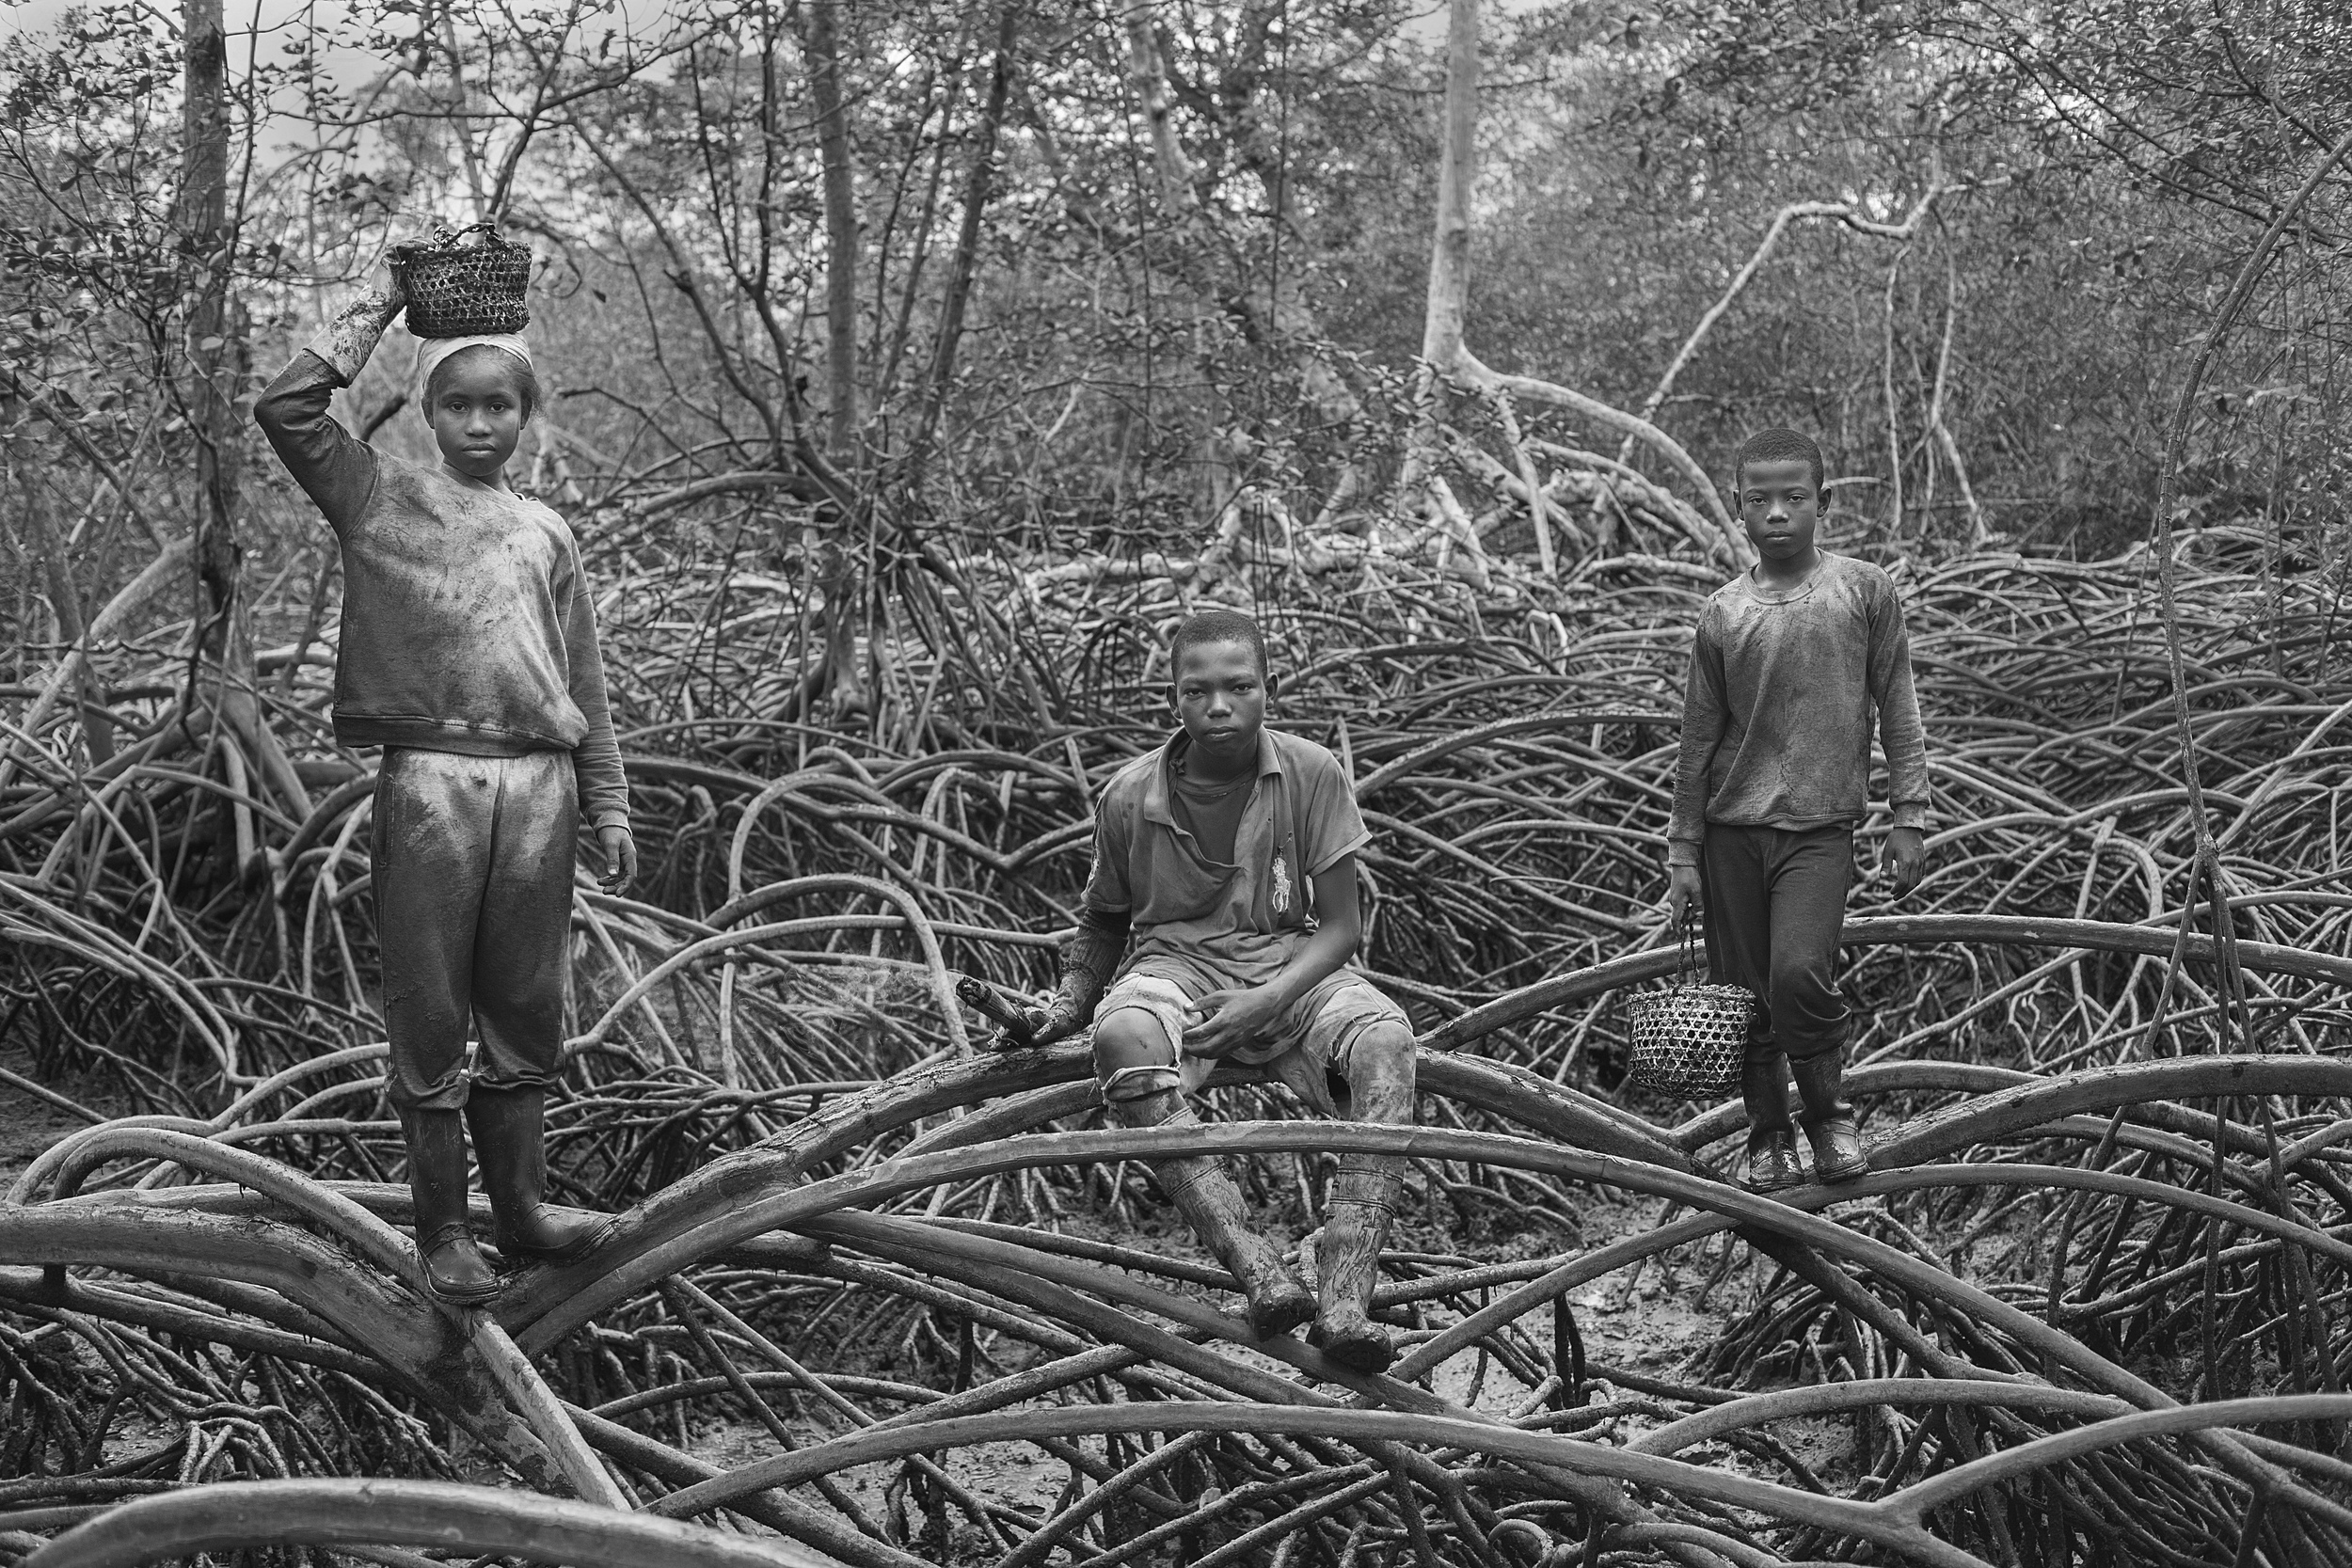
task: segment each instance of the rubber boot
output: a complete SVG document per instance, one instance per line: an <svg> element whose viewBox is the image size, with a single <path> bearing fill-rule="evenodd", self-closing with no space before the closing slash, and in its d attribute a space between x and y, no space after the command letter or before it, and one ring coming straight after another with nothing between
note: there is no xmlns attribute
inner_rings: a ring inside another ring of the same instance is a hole
<svg viewBox="0 0 2352 1568"><path fill-rule="evenodd" d="M1749 1119L1746 1187L1753 1193L1767 1194L1800 1186L1804 1180L1794 1139L1788 1097L1788 1069L1784 1059L1776 1053L1760 1060L1752 1057L1743 1064L1741 1084L1742 1097Z"/></svg>
<svg viewBox="0 0 2352 1568"><path fill-rule="evenodd" d="M1841 1095L1842 1051L1833 1050L1791 1063L1804 1106L1802 1120L1814 1154L1815 1180L1827 1183L1849 1181L1867 1172L1870 1164L1862 1144L1852 1107Z"/></svg>
<svg viewBox="0 0 2352 1568"><path fill-rule="evenodd" d="M1284 1263L1277 1247L1248 1226L1241 1192L1220 1158L1184 1157L1152 1163L1153 1174L1200 1242L1231 1274L1248 1300L1251 1332L1263 1339L1287 1333L1315 1317L1315 1299ZM1198 1126L1198 1117L1178 1088L1164 1088L1136 1099L1112 1102L1109 1108L1120 1124L1132 1127Z"/></svg>
<svg viewBox="0 0 2352 1568"><path fill-rule="evenodd" d="M403 1112L400 1117L406 1145L418 1252L427 1286L436 1297L453 1306L477 1307L489 1301L500 1291L499 1280L476 1244L468 1223L468 1168L463 1119L457 1111L424 1109Z"/></svg>
<svg viewBox="0 0 2352 1568"><path fill-rule="evenodd" d="M1341 1156L1325 1206L1324 1225L1317 1252L1318 1310L1311 1340L1336 1361L1366 1375L1385 1371L1397 1354L1391 1334L1369 1317L1381 1258L1402 1189L1402 1162L1394 1156L1347 1154Z"/></svg>
<svg viewBox="0 0 2352 1568"><path fill-rule="evenodd" d="M561 1263L576 1260L602 1239L614 1223L609 1215L563 1215L545 1205L544 1089L538 1086L489 1087L477 1083L470 1090L466 1114L472 1134L475 1155L495 1216L494 1243L504 1259L514 1262L532 1259Z"/></svg>

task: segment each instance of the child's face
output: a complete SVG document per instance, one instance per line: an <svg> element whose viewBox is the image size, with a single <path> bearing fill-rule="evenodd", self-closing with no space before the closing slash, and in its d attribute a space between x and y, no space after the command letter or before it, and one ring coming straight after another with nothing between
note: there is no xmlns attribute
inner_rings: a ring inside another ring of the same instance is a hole
<svg viewBox="0 0 2352 1568"><path fill-rule="evenodd" d="M1740 473L1739 512L1748 535L1762 557L1776 563L1803 559L1812 547L1821 508L1821 495L1813 483L1811 464L1800 458L1752 462Z"/></svg>
<svg viewBox="0 0 2352 1568"><path fill-rule="evenodd" d="M426 412L443 460L449 467L476 479L488 480L499 474L516 449L524 421L521 398L514 373L501 364L503 354L469 354L453 365L442 380L433 405Z"/></svg>
<svg viewBox="0 0 2352 1568"><path fill-rule="evenodd" d="M1226 641L1193 645L1184 650L1174 673L1173 699L1175 710L1194 746L1216 760L1231 763L1255 755L1267 705L1266 681L1254 650L1247 641Z"/></svg>

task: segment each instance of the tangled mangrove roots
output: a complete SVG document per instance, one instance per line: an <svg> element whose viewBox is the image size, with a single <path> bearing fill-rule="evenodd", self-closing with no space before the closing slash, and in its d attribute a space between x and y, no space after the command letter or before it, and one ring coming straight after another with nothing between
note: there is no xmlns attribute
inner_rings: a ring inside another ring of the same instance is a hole
<svg viewBox="0 0 2352 1568"><path fill-rule="evenodd" d="M1740 1107L1645 1101L1621 1083L1623 991L1667 974L1656 905L1683 637L1714 567L1590 556L1552 579L1497 556L1483 581L1364 550L1326 562L1230 540L1219 561L1109 558L1081 572L956 561L866 644L868 707L821 721L811 708L823 609L787 584L616 530L600 537L647 880L633 896L580 892L569 1088L550 1115L558 1197L623 1215L593 1258L515 1273L491 1314L444 1314L418 1292L370 985L365 765L326 743L307 651L264 653L246 705L199 701L163 628L153 674L105 691L122 748L94 763L66 718L10 733L0 793L0 921L13 1080L93 1123L34 1159L0 1209L0 1559L80 1565L248 1551L272 1560L1096 1564L2038 1563L2328 1564L2352 1557L2351 1397L2352 1128L2341 821L2351 748L2333 574L2249 530L2185 535L2181 566L2192 727L2232 915L2220 952L2202 913L2165 664L2135 555L2104 564L1977 555L1906 580L1940 826L1929 881L1899 910L1865 883L1847 937L1866 1024L1852 1073L1878 1169L1856 1186L1761 1200L1724 1181ZM1282 1090L1228 1071L1207 1128L1103 1130L1082 1049L989 1055L953 997L960 971L1020 991L1040 984L1084 863L1091 792L1154 736L1159 628L1200 595L1262 603L1282 651L1282 719L1342 753L1373 825L1369 964L1423 1026L1422 1127L1403 1131L1299 1120ZM1250 1344L1221 1275L1168 1231L1147 1163L1185 1150L1232 1154L1269 1225L1298 1235L1331 1157L1357 1148L1407 1155L1411 1196L1378 1303L1409 1349L1389 1377L1360 1378L1297 1340ZM1604 1278L1626 1299L1644 1270L1720 1317L1720 1331L1666 1369L1588 1358L1577 1314ZM143 1114L109 1118L65 1091L99 1084Z"/></svg>
<svg viewBox="0 0 2352 1568"><path fill-rule="evenodd" d="M2352 1544L2335 1434L2352 1413L2325 1328L2352 1244L2301 1213L2341 1180L2325 1166L2351 1120L2221 1163L2222 1196L2082 1155L2088 1147L2197 1161L2201 1101L2321 1102L2352 1092L2352 1064L2303 1055L2192 1055L2015 1083L1882 1131L1879 1172L1842 1193L1758 1199L1690 1166L1705 1127L1664 1136L1616 1108L1482 1056L1431 1053L1429 1094L1518 1133L1275 1120L1152 1132L1050 1130L1085 1113L1091 1075L1082 1048L917 1068L695 1170L633 1207L593 1259L514 1275L493 1315L425 1311L393 1225L407 1217L404 1188L316 1179L237 1147L238 1136L317 1136L316 1119L269 1119L310 1093L298 1069L202 1132L115 1123L74 1135L41 1156L0 1210L0 1287L11 1308L100 1352L128 1403L156 1402L184 1426L133 1462L83 1466L91 1434L67 1397L21 1404L59 1470L9 1483L12 1528L96 1517L27 1559L36 1564L135 1561L135 1543L405 1543L512 1551L542 1517L567 1541L589 1515L441 1484L359 1494L289 1480L289 1504L199 1486L110 1516L103 1501L205 1479L232 1430L277 1461L330 1385L436 1411L532 1484L674 1519L738 1514L849 1563L914 1563L909 1544L1020 1563L1073 1556L1236 1561L1292 1535L1358 1560L1486 1562L1598 1550L1747 1562L1836 1556L1861 1541L1927 1564L2097 1557L2100 1539L2200 1561L2269 1532L2274 1560L2338 1561ZM1177 1153L1318 1156L1372 1148L1407 1155L1431 1175L1458 1166L1662 1198L1686 1216L1600 1247L1500 1262L1411 1255L1379 1300L1415 1346L1389 1377L1362 1378L1287 1338L1235 1354L1248 1330L1199 1290L1216 1275L1178 1258L1006 1219L1034 1180ZM1849 1378L1742 1394L1712 1376L1684 1386L1581 1362L1566 1293L1607 1274L1724 1235L1775 1260L1775 1285L1716 1358L1836 1357ZM2183 1408L2107 1346L2163 1331L2166 1237L2178 1234L2189 1259L2306 1322L2311 1392L2228 1398L2233 1361L2278 1338L2272 1322L2232 1324L2207 1402ZM2081 1195L2102 1230L2148 1212L2151 1235L2050 1312L2013 1281L1974 1282L1915 1240L1903 1211ZM975 1490L938 1456L1018 1442L1069 1466L1059 1507L1021 1508ZM1861 1417L1870 1461L1857 1484L1833 1490L1769 1434L1770 1423L1838 1411ZM873 1332L931 1338L955 1375L928 1384L831 1372ZM869 1519L842 1478L895 1464L887 1491L954 1522L939 1534ZM691 1453L696 1428L749 1412L771 1431L776 1451L723 1467ZM1486 1397L1450 1398L1423 1374L1474 1355ZM21 1390L45 1386L38 1338L10 1349ZM676 1560L765 1560L720 1534ZM1779 1479L1708 1460L1721 1449L1784 1465ZM334 1135L389 1146L390 1128L344 1123ZM632 1523L580 1562L642 1546ZM548 1358L577 1402L554 1395L530 1357Z"/></svg>

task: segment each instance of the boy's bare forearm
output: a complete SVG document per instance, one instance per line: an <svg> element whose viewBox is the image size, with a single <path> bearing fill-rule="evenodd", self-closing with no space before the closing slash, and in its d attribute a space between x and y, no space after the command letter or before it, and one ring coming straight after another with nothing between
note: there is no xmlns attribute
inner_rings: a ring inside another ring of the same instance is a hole
<svg viewBox="0 0 2352 1568"><path fill-rule="evenodd" d="M1266 987L1285 1008L1354 958L1362 936L1362 915L1356 880L1357 857L1352 851L1312 877L1313 906L1320 924L1300 949Z"/></svg>
<svg viewBox="0 0 2352 1568"><path fill-rule="evenodd" d="M1351 923L1343 928L1336 922L1327 921L1269 984L1286 1008L1330 975L1341 970L1355 955L1360 937L1359 924Z"/></svg>

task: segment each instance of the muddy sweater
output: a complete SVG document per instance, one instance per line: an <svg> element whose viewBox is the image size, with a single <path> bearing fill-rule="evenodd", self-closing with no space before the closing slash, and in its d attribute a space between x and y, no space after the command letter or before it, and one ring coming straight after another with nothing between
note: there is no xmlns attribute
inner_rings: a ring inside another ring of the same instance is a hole
<svg viewBox="0 0 2352 1568"><path fill-rule="evenodd" d="M355 378L392 315L382 296L372 294L347 309L263 391L254 415L283 463L323 513L340 542L344 585L332 718L338 739L349 746L411 747L476 755L517 755L536 749L571 752L583 820L596 827L628 824L628 790L611 721L592 601L573 534L560 515L543 504L379 451L349 435L328 413L333 391Z"/></svg>
<svg viewBox="0 0 2352 1568"><path fill-rule="evenodd" d="M1784 593L1764 588L1745 572L1712 595L1701 613L1688 677L1670 837L1669 863L1697 865L1705 823L1798 829L1861 822L1867 809L1874 712L1887 762L1894 826L1923 828L1929 808L1924 743L1899 598L1887 573L1871 563L1823 552L1820 566L1803 585Z"/></svg>

